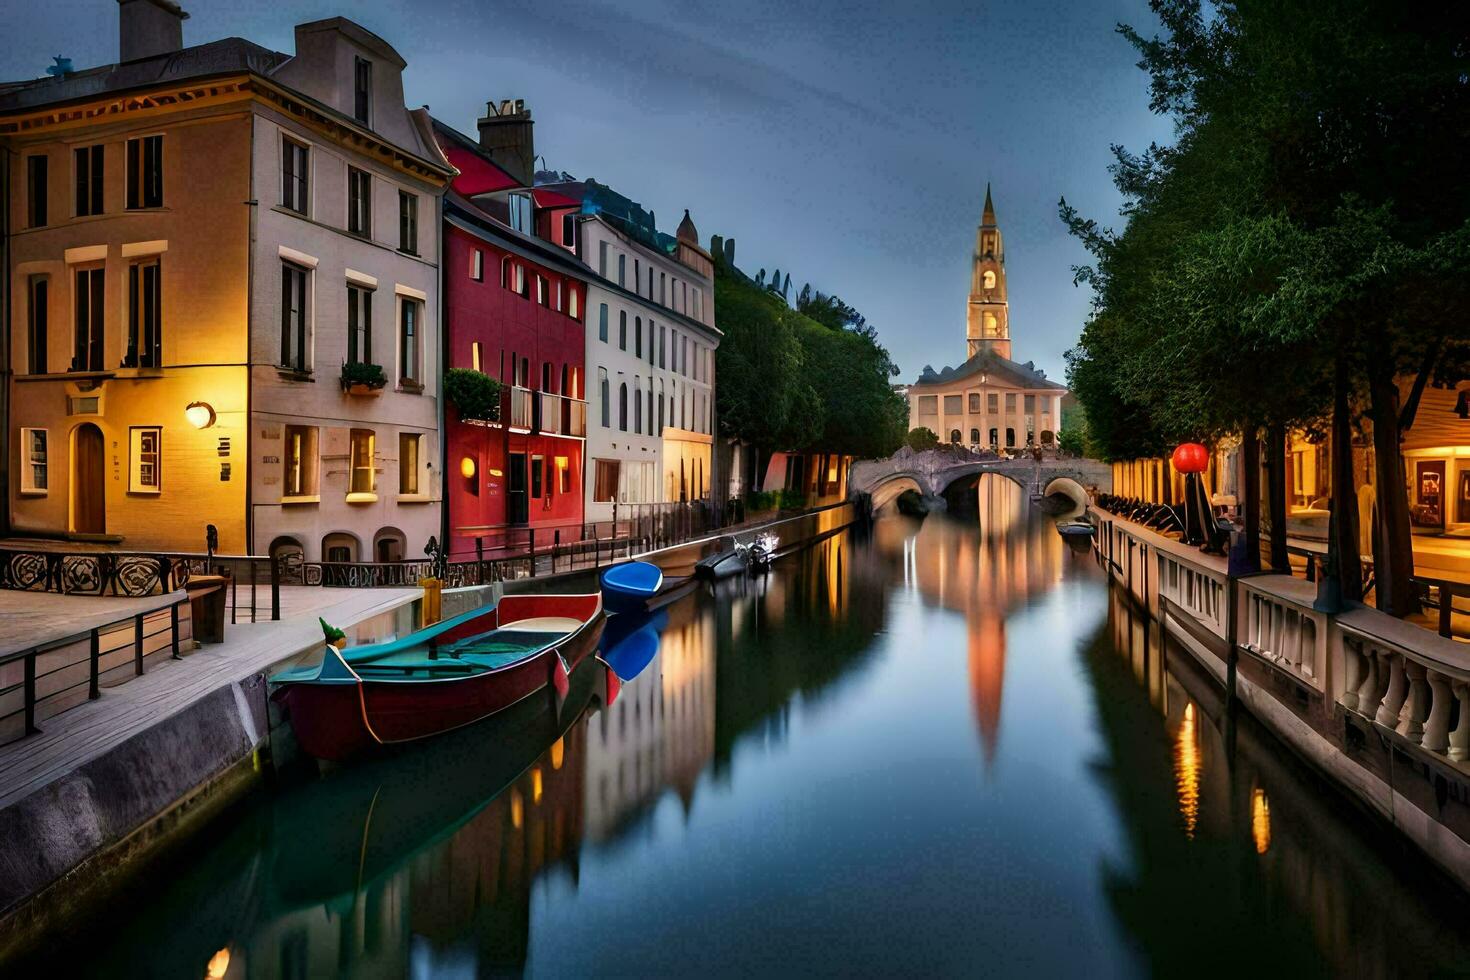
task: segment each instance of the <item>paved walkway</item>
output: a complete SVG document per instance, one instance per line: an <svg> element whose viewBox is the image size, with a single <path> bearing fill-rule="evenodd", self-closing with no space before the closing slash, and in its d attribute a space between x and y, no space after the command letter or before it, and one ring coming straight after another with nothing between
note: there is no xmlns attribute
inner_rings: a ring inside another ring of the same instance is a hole
<svg viewBox="0 0 1470 980"><path fill-rule="evenodd" d="M0 656L130 618L135 614L165 606L173 599L185 597L183 592L139 598L76 596L47 593L0 590Z"/></svg>
<svg viewBox="0 0 1470 980"><path fill-rule="evenodd" d="M42 732L0 747L0 809L10 805L215 690L319 647L321 635L317 614L344 629L356 643L386 638L398 629L396 611L421 594L419 589L313 590L325 603L278 622L227 625L224 644L202 646L178 661L162 659L144 675L104 691L100 697L45 720ZM68 625L68 633L88 627L82 620L93 615L113 616L119 607L101 611L96 604L160 603L161 597L138 600L72 596L46 596L29 593L0 593L7 604L17 598L42 601L28 615L39 624ZM0 606L0 617L7 639L19 635L19 627L12 627L8 605Z"/></svg>

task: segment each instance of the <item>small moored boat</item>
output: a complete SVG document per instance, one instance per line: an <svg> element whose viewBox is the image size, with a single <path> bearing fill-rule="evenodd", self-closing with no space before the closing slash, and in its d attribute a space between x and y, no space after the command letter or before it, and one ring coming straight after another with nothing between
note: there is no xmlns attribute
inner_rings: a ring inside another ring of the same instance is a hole
<svg viewBox="0 0 1470 980"><path fill-rule="evenodd" d="M694 567L694 576L699 579L710 581L716 581L746 572L749 567L746 549L737 543L733 537L724 536L717 543L717 551L700 559Z"/></svg>
<svg viewBox="0 0 1470 980"><path fill-rule="evenodd" d="M663 584L663 573L659 567L648 562L633 561L610 567L601 577L603 605L608 614L621 613L646 612L648 600L658 593Z"/></svg>
<svg viewBox="0 0 1470 980"><path fill-rule="evenodd" d="M292 668L272 676L273 698L285 707L301 748L321 760L340 761L382 745L413 741L459 728L494 714L551 685L565 696L569 672L596 647L604 620L600 595L505 595L494 608L476 610L391 642L340 651L327 644L321 664Z"/></svg>

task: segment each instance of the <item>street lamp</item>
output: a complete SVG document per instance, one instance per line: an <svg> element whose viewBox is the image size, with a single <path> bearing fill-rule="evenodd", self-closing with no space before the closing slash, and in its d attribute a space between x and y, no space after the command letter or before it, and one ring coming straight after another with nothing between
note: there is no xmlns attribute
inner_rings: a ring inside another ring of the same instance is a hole
<svg viewBox="0 0 1470 980"><path fill-rule="evenodd" d="M213 426L216 421L216 414L212 406L205 402L195 401L186 406L185 415L188 421L196 428L203 429Z"/></svg>

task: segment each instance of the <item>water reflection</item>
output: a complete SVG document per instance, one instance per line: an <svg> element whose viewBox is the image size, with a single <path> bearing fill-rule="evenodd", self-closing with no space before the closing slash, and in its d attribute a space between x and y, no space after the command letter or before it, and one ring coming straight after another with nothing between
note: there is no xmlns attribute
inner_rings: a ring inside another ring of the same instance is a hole
<svg viewBox="0 0 1470 980"><path fill-rule="evenodd" d="M937 519L920 522L898 517L880 524L875 537L880 552L900 558L904 586L942 607L965 615L968 679L973 714L988 770L998 756L1007 649L1006 623L1018 607L1050 591L1061 579L1066 551L1051 522L1031 509L1020 484L1002 476L987 473L978 478L975 490L979 534L962 511L959 520Z"/></svg>

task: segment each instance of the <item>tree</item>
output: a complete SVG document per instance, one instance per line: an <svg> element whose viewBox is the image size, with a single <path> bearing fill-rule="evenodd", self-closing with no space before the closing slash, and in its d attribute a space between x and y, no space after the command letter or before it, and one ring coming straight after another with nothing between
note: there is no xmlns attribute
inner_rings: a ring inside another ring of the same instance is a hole
<svg viewBox="0 0 1470 980"><path fill-rule="evenodd" d="M937 448L940 441L938 435L932 430L926 427L918 427L910 430L905 438L904 443L916 452L921 452Z"/></svg>

